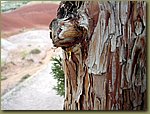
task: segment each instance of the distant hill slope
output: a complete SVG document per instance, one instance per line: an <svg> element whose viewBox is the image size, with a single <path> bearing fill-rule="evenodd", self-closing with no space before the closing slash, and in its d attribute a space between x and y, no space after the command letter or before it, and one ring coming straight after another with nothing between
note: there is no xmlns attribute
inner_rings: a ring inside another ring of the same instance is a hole
<svg viewBox="0 0 150 114"><path fill-rule="evenodd" d="M56 16L56 12L58 7L58 4L45 3L41 3L39 4L34 4L26 5L22 7L11 12L6 13L2 13L1 16L1 25L2 37L9 34L22 31L27 29L36 28L42 28L40 27L48 28L50 21Z"/></svg>

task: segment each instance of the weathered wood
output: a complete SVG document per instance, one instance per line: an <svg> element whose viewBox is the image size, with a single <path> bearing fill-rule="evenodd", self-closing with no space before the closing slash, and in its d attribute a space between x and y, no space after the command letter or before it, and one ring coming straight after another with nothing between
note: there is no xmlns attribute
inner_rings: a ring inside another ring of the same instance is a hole
<svg viewBox="0 0 150 114"><path fill-rule="evenodd" d="M58 47L62 47L64 51L64 66L66 90L65 96L64 109L67 110L147 110L146 82L147 78L146 77L146 2L142 1L135 1L121 2L111 1L105 2L80 1L68 2L61 2L58 12L57 18L51 24L50 28L52 31L51 35L54 45ZM63 25L61 24L63 21Z"/></svg>

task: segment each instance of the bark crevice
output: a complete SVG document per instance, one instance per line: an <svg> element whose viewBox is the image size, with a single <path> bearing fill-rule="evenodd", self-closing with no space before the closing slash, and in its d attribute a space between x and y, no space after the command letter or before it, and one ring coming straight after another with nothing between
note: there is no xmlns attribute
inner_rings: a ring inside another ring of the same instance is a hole
<svg viewBox="0 0 150 114"><path fill-rule="evenodd" d="M64 66L66 85L66 96L64 104L64 109L67 110L146 110L147 106L146 85L146 41L146 2L142 1L126 1L104 2L82 1L83 2L75 1L61 2L58 12L57 19L54 19L50 25L51 33L51 37L55 46L60 47L64 50Z"/></svg>

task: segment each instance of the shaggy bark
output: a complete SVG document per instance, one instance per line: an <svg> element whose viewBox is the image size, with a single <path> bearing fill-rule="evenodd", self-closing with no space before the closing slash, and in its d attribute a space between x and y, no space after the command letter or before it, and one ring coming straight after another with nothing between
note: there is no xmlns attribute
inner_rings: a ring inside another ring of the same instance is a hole
<svg viewBox="0 0 150 114"><path fill-rule="evenodd" d="M81 2L77 2L61 2L58 12L57 19L53 20L50 26L51 31L51 37L55 46L58 47L62 47L64 51L64 61L65 83L65 94L64 109L67 110L147 110L146 83L146 16L146 2L141 1L119 2L112 1L104 2L95 2L89 1Z"/></svg>

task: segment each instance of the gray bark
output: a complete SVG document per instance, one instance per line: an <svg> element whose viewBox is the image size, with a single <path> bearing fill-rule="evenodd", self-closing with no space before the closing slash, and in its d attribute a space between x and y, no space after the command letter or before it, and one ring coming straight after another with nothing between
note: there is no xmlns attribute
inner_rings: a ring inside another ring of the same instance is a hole
<svg viewBox="0 0 150 114"><path fill-rule="evenodd" d="M86 2L61 2L58 12L57 19L53 20L50 26L51 31L51 37L55 46L58 47L62 47L64 51L64 61L65 83L66 84L65 93L64 109L67 110L147 110L146 82L147 78L146 77L146 2L141 1L119 2L112 1L104 2L96 2L88 1Z"/></svg>

